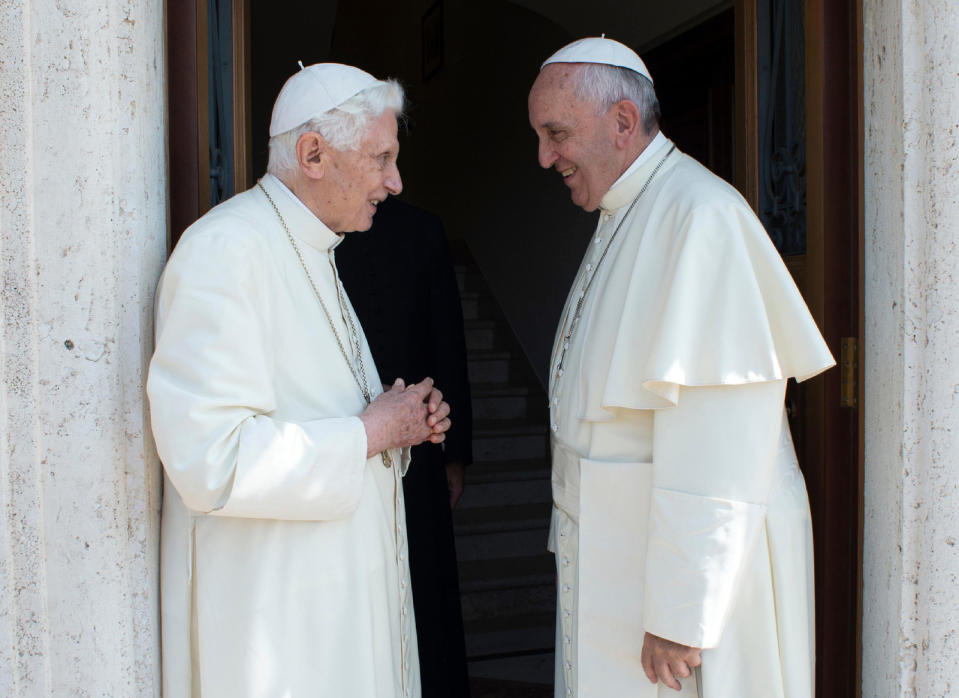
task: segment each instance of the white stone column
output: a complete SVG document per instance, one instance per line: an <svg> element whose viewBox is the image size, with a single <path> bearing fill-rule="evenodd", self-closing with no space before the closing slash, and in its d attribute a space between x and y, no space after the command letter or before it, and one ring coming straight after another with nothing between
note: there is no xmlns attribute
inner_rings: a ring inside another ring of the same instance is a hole
<svg viewBox="0 0 959 698"><path fill-rule="evenodd" d="M959 50L959 17L954 0L864 0L866 349L865 356L865 499L863 646L863 695L870 698L954 695L959 689L959 372Z"/></svg>
<svg viewBox="0 0 959 698"><path fill-rule="evenodd" d="M3 0L0 9L0 387L0 696L159 696L158 603L158 547L159 471L150 434L143 388L152 342L152 297L167 246L163 1L157 0Z"/></svg>

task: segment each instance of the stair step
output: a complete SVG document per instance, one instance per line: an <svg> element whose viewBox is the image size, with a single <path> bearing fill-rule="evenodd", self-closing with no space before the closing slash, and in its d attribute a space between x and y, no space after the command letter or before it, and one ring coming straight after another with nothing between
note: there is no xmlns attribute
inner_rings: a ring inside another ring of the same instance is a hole
<svg viewBox="0 0 959 698"><path fill-rule="evenodd" d="M482 350L468 353L468 371L470 383L507 383L510 378L510 371L512 359L512 354L507 351Z"/></svg>
<svg viewBox="0 0 959 698"><path fill-rule="evenodd" d="M485 507L461 508L457 507L454 513L454 528L457 534L467 535L501 531L514 531L548 527L550 519L552 502L548 499L540 502Z"/></svg>
<svg viewBox="0 0 959 698"><path fill-rule="evenodd" d="M534 613L549 613L555 610L556 594L555 585L551 579L542 584L531 586L520 586L503 589L494 589L461 594L463 619L465 623L490 616L499 615L516 615Z"/></svg>
<svg viewBox="0 0 959 698"><path fill-rule="evenodd" d="M476 266L454 265L457 282L458 287L461 293L470 291L482 293L488 293L486 281Z"/></svg>
<svg viewBox="0 0 959 698"><path fill-rule="evenodd" d="M535 612L521 615L498 615L477 619L469 623L464 623L466 630L466 648L468 657L515 652L527 652L533 650L551 650L555 640L555 612Z"/></svg>
<svg viewBox="0 0 959 698"><path fill-rule="evenodd" d="M474 462L502 460L542 458L546 457L548 446L546 424L533 424L522 422L498 424L497 422L478 422L474 419L473 446Z"/></svg>
<svg viewBox="0 0 959 698"><path fill-rule="evenodd" d="M474 291L461 291L460 294L461 307L464 320L466 322L480 318L480 303L481 295Z"/></svg>
<svg viewBox="0 0 959 698"><path fill-rule="evenodd" d="M530 410L531 392L529 387L510 384L476 384L471 386L472 398L472 407L474 419L480 420L511 419L524 418L534 413L542 417L545 424L545 397L539 394L536 395L541 405L538 410Z"/></svg>
<svg viewBox="0 0 959 698"><path fill-rule="evenodd" d="M468 486L490 482L503 482L515 480L550 480L550 466L549 459L545 457L531 459L519 460L507 460L476 462L468 469L466 474Z"/></svg>
<svg viewBox="0 0 959 698"><path fill-rule="evenodd" d="M512 656L495 656L491 658L477 658L468 662L468 670L471 680L471 698L553 698L554 662L554 654L551 647L549 650L527 652Z"/></svg>
<svg viewBox="0 0 959 698"><path fill-rule="evenodd" d="M461 291L461 304L464 321L468 322L470 321L484 319L492 319L501 317L501 311L493 299L488 292L472 291Z"/></svg>
<svg viewBox="0 0 959 698"><path fill-rule="evenodd" d="M466 471L467 483L463 498L453 515L465 633L470 675L491 690L474 694L478 698L499 698L540 695L524 689L531 688L549 693L552 682L555 605L555 560L546 548L551 505L546 398L476 264L457 264L455 268L462 309L472 395L474 464ZM469 252L464 249L458 260L469 261Z"/></svg>
<svg viewBox="0 0 959 698"><path fill-rule="evenodd" d="M457 531L456 542L457 558L461 561L467 562L507 558L522 558L534 553L545 551L547 542L549 519L545 517L540 524L535 527L522 530L505 530L483 533L469 533Z"/></svg>
<svg viewBox="0 0 959 698"><path fill-rule="evenodd" d="M461 593L532 586L555 583L555 562L553 554L545 550L545 545L540 551L520 558L513 557L498 559L490 559L458 562L458 573Z"/></svg>
<svg viewBox="0 0 959 698"><path fill-rule="evenodd" d="M457 507L457 511L464 511L470 509L496 507L514 505L550 503L552 499L551 484L549 480L541 478L523 480L472 482L467 486Z"/></svg>
<svg viewBox="0 0 959 698"><path fill-rule="evenodd" d="M493 320L485 319L464 320L464 332L467 350L471 354L476 351L489 350L493 350L497 345L498 338L503 334L503 330L499 323Z"/></svg>

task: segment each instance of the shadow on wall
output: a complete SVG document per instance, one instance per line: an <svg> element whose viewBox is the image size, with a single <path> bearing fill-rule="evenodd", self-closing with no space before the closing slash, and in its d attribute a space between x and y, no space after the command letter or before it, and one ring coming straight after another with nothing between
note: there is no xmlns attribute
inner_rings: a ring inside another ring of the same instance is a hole
<svg viewBox="0 0 959 698"><path fill-rule="evenodd" d="M443 217L449 236L465 239L520 342L537 376L545 383L554 331L567 291L595 222L594 217L573 206L558 174L542 170L537 163L536 140L528 121L527 94L543 60L571 39L568 33L542 16L507 2L472 3L450 0L444 2L444 41L446 48L441 70L424 81L422 69L422 18L433 1L375 1L358 8L356 3L339 4L330 59L355 64L379 76L393 76L405 85L410 100L409 131L403 139L400 163L405 189L402 197Z"/></svg>

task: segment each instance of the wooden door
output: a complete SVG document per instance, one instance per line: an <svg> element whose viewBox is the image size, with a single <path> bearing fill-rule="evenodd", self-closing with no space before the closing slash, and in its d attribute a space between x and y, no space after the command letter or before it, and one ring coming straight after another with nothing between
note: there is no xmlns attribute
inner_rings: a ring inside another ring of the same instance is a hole
<svg viewBox="0 0 959 698"><path fill-rule="evenodd" d="M211 95L211 79L229 81L229 96L224 106L230 127L224 131L228 139L230 171L220 175L227 180L229 193L242 191L253 184L251 153L250 98L249 0L169 0L167 4L167 20L170 150L170 215L171 249L184 229L209 209L211 204L211 104L216 100ZM226 54L221 59L229 68L213 77L211 69L211 36L229 37L221 45Z"/></svg>
<svg viewBox="0 0 959 698"><path fill-rule="evenodd" d="M862 155L861 0L806 0L802 11L805 90L805 245L801 251L783 256L840 366L789 391L791 422L812 508L815 544L817 695L821 698L847 698L861 693L862 431L862 385L858 378L858 356L862 343ZM779 0L736 0L736 184L761 216L762 163L761 130L764 126L760 58L769 37L762 24Z"/></svg>

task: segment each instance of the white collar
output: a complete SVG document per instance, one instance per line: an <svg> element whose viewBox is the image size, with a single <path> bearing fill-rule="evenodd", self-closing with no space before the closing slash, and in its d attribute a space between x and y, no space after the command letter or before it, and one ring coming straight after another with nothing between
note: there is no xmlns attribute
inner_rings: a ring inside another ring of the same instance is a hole
<svg viewBox="0 0 959 698"><path fill-rule="evenodd" d="M274 177L276 185L284 192L313 217L319 220L313 212L302 200L298 198L290 188L286 186L284 182L278 177Z"/></svg>

